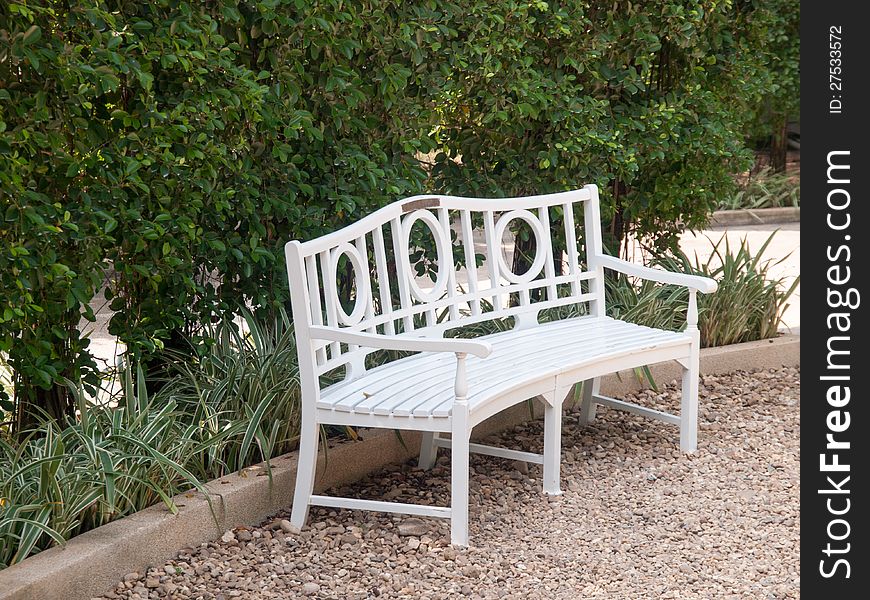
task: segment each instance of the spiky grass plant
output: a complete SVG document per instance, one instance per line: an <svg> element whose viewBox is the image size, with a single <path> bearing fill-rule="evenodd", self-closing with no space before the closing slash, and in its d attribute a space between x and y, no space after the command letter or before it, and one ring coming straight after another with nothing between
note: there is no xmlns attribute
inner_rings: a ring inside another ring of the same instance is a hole
<svg viewBox="0 0 870 600"><path fill-rule="evenodd" d="M699 322L702 346L720 346L775 337L778 333L788 301L801 281L799 276L788 286L784 278L774 278L770 270L788 257L762 260L762 256L774 237L774 231L759 248L753 252L744 238L735 249L724 234L714 245L711 254L705 261L696 256L692 260L683 251L655 257L652 264L668 270L714 278L718 283L718 290L712 294L698 296ZM672 330L680 329L685 323L688 293L684 288L657 285L649 282L636 283L624 276L607 281L608 307L613 316L632 322Z"/></svg>
<svg viewBox="0 0 870 600"><path fill-rule="evenodd" d="M299 438L299 379L292 325L286 314L265 322L244 311L244 328L228 321L211 327L214 342L194 362L172 362L159 392L149 399L144 375L138 368L134 377L129 366L122 374L121 392L109 402L88 403L80 391L75 389L79 404L78 417L62 424L45 418L35 430L16 443L0 438L0 568L13 564L34 553L110 521L161 502L174 512L173 496L193 488L204 492L201 482L238 470L292 448Z"/></svg>
<svg viewBox="0 0 870 600"><path fill-rule="evenodd" d="M259 319L246 309L242 309L243 327L234 321L226 320L210 327L209 334L213 341L194 362L180 359L170 365L168 381L160 392L176 403L189 419L189 434L201 440L201 445L192 458L191 468L203 478L214 478L263 460L268 464L269 458L295 448L299 438L301 395L294 331L290 318L283 312L267 322Z"/></svg>
<svg viewBox="0 0 870 600"><path fill-rule="evenodd" d="M756 174L748 178L739 186L739 190L733 195L720 202L719 209L724 210L769 208L778 207L800 207L800 182L798 178L782 173L776 173L769 167L765 167Z"/></svg>
<svg viewBox="0 0 870 600"><path fill-rule="evenodd" d="M706 261L701 261L696 255L694 262L682 252L656 258L653 262L665 268L710 277L718 281L719 286L715 294L699 296L699 311L703 311L699 324L703 346L721 346L777 336L788 301L800 283L799 276L788 286L784 277L774 278L770 272L772 268L786 260L788 256L777 259L761 259L777 232L773 232L758 249L751 251L746 238L742 239L737 247L733 248L725 234L714 244L712 253Z"/></svg>
<svg viewBox="0 0 870 600"><path fill-rule="evenodd" d="M0 568L19 562L31 554L115 519L162 501L172 513L178 511L171 497L192 488L205 491L199 480L184 464L201 443L189 435L188 420L173 402L164 398L149 400L141 369L134 379L129 370L122 375L125 384L117 406L86 404L81 391L76 389L80 418L61 423L44 417L38 427L16 442L0 439Z"/></svg>

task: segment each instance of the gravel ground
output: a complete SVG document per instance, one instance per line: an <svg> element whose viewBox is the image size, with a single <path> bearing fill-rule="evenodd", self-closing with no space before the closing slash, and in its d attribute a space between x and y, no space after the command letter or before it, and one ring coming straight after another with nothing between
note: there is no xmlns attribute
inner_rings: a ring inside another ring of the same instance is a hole
<svg viewBox="0 0 870 600"><path fill-rule="evenodd" d="M224 534L222 540L181 551L176 558L145 573L131 573L103 598L257 599L262 598L449 598L453 597L547 599L733 598L774 599L799 597L799 372L798 368L703 377L699 451L689 457L678 452L676 428L625 413L599 408L599 417L590 427L578 427L575 413L565 415L563 431L563 496L550 500L540 492L540 466L472 455L470 518L472 548L459 550L450 547L447 521L313 507L307 528L295 533L282 513L257 528L239 528ZM402 501L446 504L449 496L449 459L442 455L434 470L422 473L411 465L395 467L336 493ZM532 422L489 440L539 451L542 437L541 422ZM679 389L674 381L660 393L642 392L634 399L658 409L677 410Z"/></svg>

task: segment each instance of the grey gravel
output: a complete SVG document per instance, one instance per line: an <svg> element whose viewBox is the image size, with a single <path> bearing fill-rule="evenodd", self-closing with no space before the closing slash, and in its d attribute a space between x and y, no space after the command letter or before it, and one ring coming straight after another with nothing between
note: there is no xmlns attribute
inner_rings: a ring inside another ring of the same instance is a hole
<svg viewBox="0 0 870 600"><path fill-rule="evenodd" d="M167 598L209 600L310 597L343 599L384 598L648 599L743 598L799 598L799 369L785 369L702 377L699 452L687 456L678 451L676 427L603 408L592 426L578 427L575 411L566 412L563 429L562 497L548 498L540 492L541 466L531 464L526 473L502 458L471 456L470 549L449 547L449 524L442 520L312 507L308 525L296 533L281 513L257 528L237 528L218 540L182 550L175 558L141 573L131 573L103 598ZM381 472L352 486L327 492L446 506L449 499L449 453L442 451L434 470L421 472L411 463ZM532 422L491 438L489 442L540 452L542 423ZM659 410L678 411L679 389L674 381L659 392L644 391L632 399Z"/></svg>

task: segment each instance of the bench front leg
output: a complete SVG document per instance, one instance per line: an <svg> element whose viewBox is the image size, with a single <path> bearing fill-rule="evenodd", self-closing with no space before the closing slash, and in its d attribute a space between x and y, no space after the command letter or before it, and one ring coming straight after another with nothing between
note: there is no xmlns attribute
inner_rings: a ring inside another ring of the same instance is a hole
<svg viewBox="0 0 870 600"><path fill-rule="evenodd" d="M560 482L561 447L561 423L563 400L558 400L551 404L545 401L544 428L543 475L543 493L550 495L561 495Z"/></svg>
<svg viewBox="0 0 870 600"><path fill-rule="evenodd" d="M697 326L698 318L696 295L694 290L690 290L689 307L688 305L686 331L692 335L692 341L689 360L683 363L683 369L681 385L680 438L680 449L684 452L690 453L695 451L697 447L697 439L699 392L700 333Z"/></svg>
<svg viewBox="0 0 870 600"><path fill-rule="evenodd" d="M311 410L302 417L300 446L297 461L297 469L291 517L291 523L296 527L301 529L305 524L308 514L310 499L313 492L317 460L317 449L320 431L320 427L311 413Z"/></svg>
<svg viewBox="0 0 870 600"><path fill-rule="evenodd" d="M466 353L457 353L457 368L455 384L455 397L452 412L451 453L451 544L459 546L468 546L469 462L469 456L470 430L468 426L469 418L469 409L467 400Z"/></svg>

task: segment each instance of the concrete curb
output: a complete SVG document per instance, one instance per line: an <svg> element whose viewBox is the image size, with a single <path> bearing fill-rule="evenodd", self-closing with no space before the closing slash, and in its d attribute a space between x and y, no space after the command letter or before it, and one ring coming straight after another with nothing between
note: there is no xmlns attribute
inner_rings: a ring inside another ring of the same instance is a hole
<svg viewBox="0 0 870 600"><path fill-rule="evenodd" d="M709 225L713 227L725 227L747 225L774 224L800 222L800 207L779 207L778 208L727 210L715 211L712 216Z"/></svg>
<svg viewBox="0 0 870 600"><path fill-rule="evenodd" d="M154 506L76 537L62 547L52 548L0 572L0 600L88 599L106 592L127 573L142 570L171 558L179 549L216 539L226 530L241 525L258 523L290 504L295 480L296 455L292 453L273 459L271 484L260 465L208 483L218 525L203 495L197 492L175 497L180 512L173 516L162 505ZM387 465L405 462L416 454L420 438L418 433L402 432L405 448L394 431L361 431L362 441L342 442L330 448L326 465L321 452L316 489L321 490L353 482ZM800 365L800 336L785 335L774 339L701 350L701 370L703 374ZM531 416L524 402L481 424L475 431L475 438L483 437L526 421ZM602 379L602 393L618 396L644 387L631 370ZM660 384L680 378L680 367L672 362L651 366L652 377Z"/></svg>

